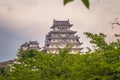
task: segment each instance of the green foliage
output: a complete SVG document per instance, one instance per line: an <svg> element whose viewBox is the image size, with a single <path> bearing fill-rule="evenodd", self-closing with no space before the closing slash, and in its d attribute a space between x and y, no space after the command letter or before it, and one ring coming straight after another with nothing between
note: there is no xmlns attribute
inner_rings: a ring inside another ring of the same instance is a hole
<svg viewBox="0 0 120 80"><path fill-rule="evenodd" d="M82 0L83 4L89 9L89 4L90 6L89 1L89 0Z"/></svg>
<svg viewBox="0 0 120 80"><path fill-rule="evenodd" d="M89 0L81 0L84 5L89 9L89 5L90 6ZM71 2L75 0L64 0L64 5L69 4L67 3Z"/></svg>
<svg viewBox="0 0 120 80"><path fill-rule="evenodd" d="M35 49L31 49L27 51L24 51L20 52L16 55L20 58L24 58L23 59L27 58L31 58L35 56L36 55L38 51L35 50ZM27 52L29 51L29 53Z"/></svg>
<svg viewBox="0 0 120 80"><path fill-rule="evenodd" d="M102 34L104 33L95 34L87 32L83 33L89 38L91 39L90 42L90 43L95 45L93 46L98 49L105 50L106 50L106 48L108 45L106 41L105 40L106 35Z"/></svg>
<svg viewBox="0 0 120 80"><path fill-rule="evenodd" d="M5 76L3 76L0 72L0 80L5 80Z"/></svg>
<svg viewBox="0 0 120 80"><path fill-rule="evenodd" d="M19 57L18 58L18 62L11 67L13 67L11 72L7 73L7 76L3 75L0 74L0 80L5 80L3 79L10 80L50 80L120 80L120 40L110 43L107 43L105 40L106 35L105 35L102 33L98 34L86 33L84 34L88 35L86 36L92 40L90 42L95 45L96 45L96 48L94 50L88 49L90 50L83 54L70 54L70 52L71 46L67 46L66 48L62 49L60 49L58 54L47 53L41 52L34 50L28 50L20 53Z"/></svg>
<svg viewBox="0 0 120 80"><path fill-rule="evenodd" d="M65 5L70 2L74 0L64 0L64 5Z"/></svg>
<svg viewBox="0 0 120 80"><path fill-rule="evenodd" d="M6 80L8 77L10 71L10 67L8 66L4 67L0 67L0 80Z"/></svg>

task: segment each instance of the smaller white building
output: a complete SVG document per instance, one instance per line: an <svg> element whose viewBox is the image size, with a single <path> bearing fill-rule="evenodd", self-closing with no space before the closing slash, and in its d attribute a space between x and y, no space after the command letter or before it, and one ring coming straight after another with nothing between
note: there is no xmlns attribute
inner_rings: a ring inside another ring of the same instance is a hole
<svg viewBox="0 0 120 80"><path fill-rule="evenodd" d="M24 51L30 49L35 49L39 51L40 50L39 43L36 41L31 41L27 42L21 45L20 47L20 51Z"/></svg>

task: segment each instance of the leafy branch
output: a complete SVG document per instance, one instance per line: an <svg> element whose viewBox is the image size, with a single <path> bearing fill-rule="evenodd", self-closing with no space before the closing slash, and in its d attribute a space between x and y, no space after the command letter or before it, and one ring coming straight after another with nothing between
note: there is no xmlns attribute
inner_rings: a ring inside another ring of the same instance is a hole
<svg viewBox="0 0 120 80"><path fill-rule="evenodd" d="M120 25L120 21L119 23L118 18L114 18L116 19L112 22L108 22L112 25L112 30L114 27L114 25Z"/></svg>
<svg viewBox="0 0 120 80"><path fill-rule="evenodd" d="M89 9L89 5L90 6L89 0L81 0L84 5ZM69 4L67 3L71 2L75 0L64 0L64 5Z"/></svg>

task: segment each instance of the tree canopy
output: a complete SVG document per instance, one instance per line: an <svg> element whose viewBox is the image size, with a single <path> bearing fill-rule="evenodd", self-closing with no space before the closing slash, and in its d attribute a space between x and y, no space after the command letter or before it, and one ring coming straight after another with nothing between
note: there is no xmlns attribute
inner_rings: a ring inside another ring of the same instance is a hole
<svg viewBox="0 0 120 80"><path fill-rule="evenodd" d="M11 68L13 70L7 71L5 70L7 69L1 69L0 74L0 80L41 80L120 80L120 40L117 40L108 44L105 40L106 35L102 34L104 33L96 34L85 32L86 36L91 39L90 42L91 43L95 46L93 50L90 49L90 48L84 53L82 53L70 54L70 47L69 46L63 49L60 49L59 53L57 54L56 54L41 52L34 50L30 50L24 51L19 54L22 55L18 57L17 63L14 63Z"/></svg>

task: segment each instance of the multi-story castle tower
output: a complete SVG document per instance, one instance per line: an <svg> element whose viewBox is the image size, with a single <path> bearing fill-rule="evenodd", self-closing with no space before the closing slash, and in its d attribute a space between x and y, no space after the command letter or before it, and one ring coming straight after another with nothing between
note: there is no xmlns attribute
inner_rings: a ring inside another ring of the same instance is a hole
<svg viewBox="0 0 120 80"><path fill-rule="evenodd" d="M75 33L78 31L73 31L69 29L73 26L73 25L69 23L69 20L65 21L57 21L55 19L51 28L53 30L49 32L46 36L45 44L44 48L46 52L58 53L56 52L58 52L58 48L63 48L67 45L72 45L71 53L73 53L80 52L82 48L80 47L82 43L79 41L79 38L81 37L75 36Z"/></svg>

